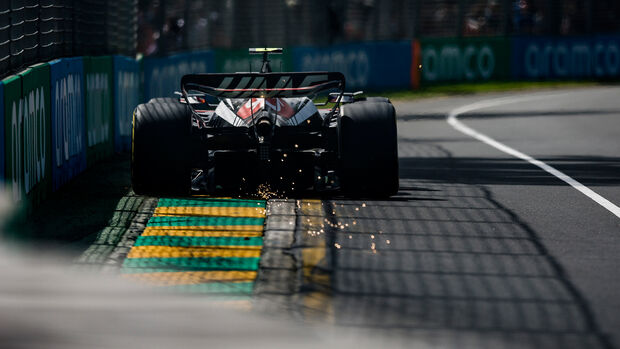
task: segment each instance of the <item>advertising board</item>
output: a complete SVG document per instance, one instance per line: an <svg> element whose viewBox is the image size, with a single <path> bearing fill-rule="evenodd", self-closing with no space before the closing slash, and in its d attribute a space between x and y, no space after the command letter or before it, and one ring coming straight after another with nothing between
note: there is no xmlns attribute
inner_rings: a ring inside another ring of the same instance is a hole
<svg viewBox="0 0 620 349"><path fill-rule="evenodd" d="M342 72L345 76L347 90L362 89L372 90L409 88L411 84L410 75L412 56L411 41L404 41L400 42L385 42L353 43L327 47L299 47L293 48L293 55L294 71L333 71Z"/></svg>
<svg viewBox="0 0 620 349"><path fill-rule="evenodd" d="M55 191L74 177L86 169L86 138L84 98L85 94L84 85L84 74L83 61L81 57L60 59L50 62L51 80L51 130L52 152L52 190Z"/></svg>

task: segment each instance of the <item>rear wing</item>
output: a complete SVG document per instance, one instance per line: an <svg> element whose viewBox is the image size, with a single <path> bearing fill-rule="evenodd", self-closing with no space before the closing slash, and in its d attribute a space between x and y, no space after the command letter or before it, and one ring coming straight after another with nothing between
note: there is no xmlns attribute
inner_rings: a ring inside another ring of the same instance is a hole
<svg viewBox="0 0 620 349"><path fill-rule="evenodd" d="M283 53L283 49L281 48L249 48L249 54L281 54Z"/></svg>
<svg viewBox="0 0 620 349"><path fill-rule="evenodd" d="M197 91L219 98L272 98L313 96L321 92L334 89L344 92L345 84L345 78L343 74L338 72L296 72L294 73L222 73L185 75L181 80L182 93L186 96Z"/></svg>

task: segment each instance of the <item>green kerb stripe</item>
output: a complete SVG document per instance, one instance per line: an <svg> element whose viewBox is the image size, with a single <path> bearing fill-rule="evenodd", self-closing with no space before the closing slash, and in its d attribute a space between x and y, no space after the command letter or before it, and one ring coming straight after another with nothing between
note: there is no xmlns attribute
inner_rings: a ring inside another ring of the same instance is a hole
<svg viewBox="0 0 620 349"><path fill-rule="evenodd" d="M258 269L260 258L256 257L241 258L239 257L200 257L198 258L181 257L177 258L128 258L124 260L122 272L127 272L127 269L132 268L176 269L178 271L196 271L219 270L247 270L252 271Z"/></svg>
<svg viewBox="0 0 620 349"><path fill-rule="evenodd" d="M165 216L151 217L147 225L148 226L168 226L172 227L187 226L216 226L255 225L263 225L264 221L264 218L234 217L187 217Z"/></svg>
<svg viewBox="0 0 620 349"><path fill-rule="evenodd" d="M219 282L206 283L189 285L176 285L159 287L159 289L166 290L192 293L209 294L221 294L244 295L251 295L253 291L254 282L243 282L237 283L225 282L227 283Z"/></svg>
<svg viewBox="0 0 620 349"><path fill-rule="evenodd" d="M265 208L267 203L263 200L249 200L227 199L183 199L165 198L161 198L158 203L158 207L248 207Z"/></svg>
<svg viewBox="0 0 620 349"><path fill-rule="evenodd" d="M184 247L193 246L262 246L263 238L261 237L196 237L174 236L139 236L133 246L180 246Z"/></svg>
<svg viewBox="0 0 620 349"><path fill-rule="evenodd" d="M127 267L125 264L121 270L121 274L133 274L156 273L166 273L171 272L169 273L182 272L188 272L205 271L205 268L179 268L175 267L171 268L153 268L131 267Z"/></svg>

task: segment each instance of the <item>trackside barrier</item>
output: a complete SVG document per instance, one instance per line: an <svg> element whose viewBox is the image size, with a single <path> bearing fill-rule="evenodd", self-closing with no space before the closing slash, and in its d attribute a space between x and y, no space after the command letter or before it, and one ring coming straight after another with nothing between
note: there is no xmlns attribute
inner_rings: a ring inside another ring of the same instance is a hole
<svg viewBox="0 0 620 349"><path fill-rule="evenodd" d="M4 88L4 117L5 171L5 182L12 195L13 202L21 202L24 190L23 181L22 146L21 142L23 130L23 112L24 104L22 100L22 81L20 75L13 75L6 78L2 81Z"/></svg>
<svg viewBox="0 0 620 349"><path fill-rule="evenodd" d="M52 190L55 191L74 177L86 169L86 133L84 100L85 96L84 89L84 72L83 61L81 57L54 60L50 62L51 86L51 116L52 132L51 136L52 144Z"/></svg>
<svg viewBox="0 0 620 349"><path fill-rule="evenodd" d="M50 67L48 63L42 63L31 66L22 76L22 98L28 105L24 107L23 140L23 166L24 186L28 207L36 206L46 198L51 189L51 161L51 114L50 91Z"/></svg>
<svg viewBox="0 0 620 349"><path fill-rule="evenodd" d="M0 120L3 122L0 122L0 188L4 188L5 168L5 131L4 133L5 127L4 116L6 115L4 105L4 84L0 80Z"/></svg>
<svg viewBox="0 0 620 349"><path fill-rule="evenodd" d="M214 69L214 55L212 51L206 51L202 52L193 52L158 58L144 58L142 61L142 70L144 86L144 100L145 102L154 97L173 97L175 91L180 90L180 80L182 76L186 74L212 72Z"/></svg>
<svg viewBox="0 0 620 349"><path fill-rule="evenodd" d="M5 157L6 165L5 180L9 185L14 203L20 203L25 204L28 210L43 201L51 190L51 121L50 98L50 66L46 62L32 66L16 75L6 78L3 82L5 89L4 93L5 115Z"/></svg>
<svg viewBox="0 0 620 349"><path fill-rule="evenodd" d="M248 72L260 72L262 65L262 55L249 55L248 49L232 49L228 50L222 49L218 49L214 51L215 63L215 71L223 73ZM275 72L284 72L293 70L292 53L290 49L284 49L282 54L274 55L269 56L271 68Z"/></svg>
<svg viewBox="0 0 620 349"><path fill-rule="evenodd" d="M136 60L120 56L114 56L113 60L114 64L114 150L119 153L125 151L129 151L131 147L132 117L133 111L140 101L140 65Z"/></svg>
<svg viewBox="0 0 620 349"><path fill-rule="evenodd" d="M345 76L347 90L358 89L368 89L372 90L383 89L402 89L411 87L410 75L412 57L411 40L401 42L388 42L354 43L321 48L313 47L297 47L292 49L294 66L295 71L320 71L325 70L342 72Z"/></svg>
<svg viewBox="0 0 620 349"><path fill-rule="evenodd" d="M510 39L501 37L491 38L452 38L424 39L418 40L421 52L418 57L419 61L414 62L414 66L420 67L419 76L421 85L442 82L501 80L511 77L510 56ZM411 83L416 86L417 81Z"/></svg>
<svg viewBox="0 0 620 349"><path fill-rule="evenodd" d="M585 36L583 37L529 37L516 38L512 40L513 49L512 66L514 79L568 78L612 78L620 76L620 36Z"/></svg>
<svg viewBox="0 0 620 349"><path fill-rule="evenodd" d="M84 57L84 68L86 95L85 111L86 115L87 165L90 166L112 154L113 150L114 131L113 92L113 63L111 55L101 57Z"/></svg>

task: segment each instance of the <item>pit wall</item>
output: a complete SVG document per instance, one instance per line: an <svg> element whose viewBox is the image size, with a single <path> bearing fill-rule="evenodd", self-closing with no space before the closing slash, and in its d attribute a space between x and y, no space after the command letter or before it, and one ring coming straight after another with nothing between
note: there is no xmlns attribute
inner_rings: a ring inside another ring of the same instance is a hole
<svg viewBox="0 0 620 349"><path fill-rule="evenodd" d="M214 72L260 71L261 55L249 56L246 50L214 50L178 54L168 57L136 59L118 56L64 58L34 65L0 81L0 152L0 179L15 203L23 205L29 211L84 170L115 152L129 152L131 145L131 126L133 110L137 104L155 97L173 96L182 76L189 73ZM556 37L426 38L411 41L351 43L321 47L295 47L285 50L283 55L272 56L273 71L312 71L325 70L340 71L345 74L348 90L399 90L448 83L499 80L582 79L618 79L620 75L620 35Z"/></svg>

